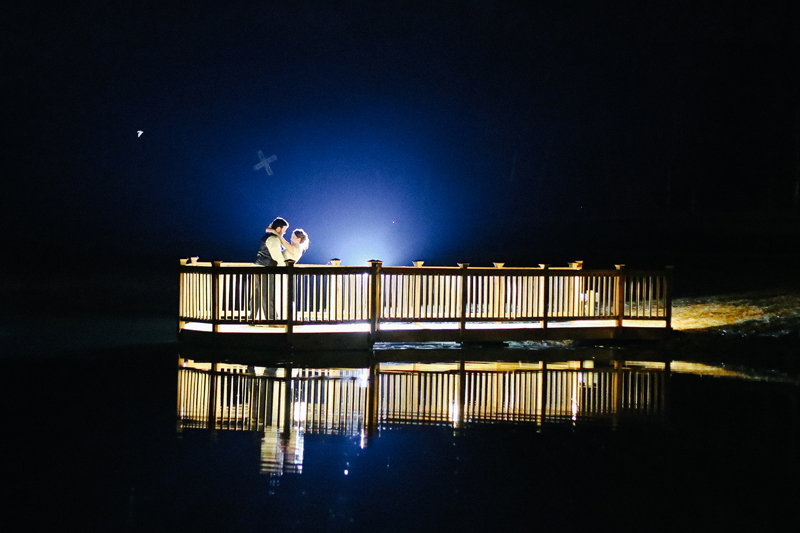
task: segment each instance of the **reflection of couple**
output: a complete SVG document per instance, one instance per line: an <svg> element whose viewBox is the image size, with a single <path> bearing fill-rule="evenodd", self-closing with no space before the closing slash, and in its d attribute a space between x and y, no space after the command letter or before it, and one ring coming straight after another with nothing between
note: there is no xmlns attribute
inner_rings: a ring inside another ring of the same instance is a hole
<svg viewBox="0 0 800 533"><path fill-rule="evenodd" d="M285 266L285 260L292 260L297 262L310 245L307 233L301 229L294 230L291 235L290 241L286 240L284 236L290 224L284 219L278 216L270 225L261 239L256 264L263 266Z"/></svg>
<svg viewBox="0 0 800 533"><path fill-rule="evenodd" d="M310 243L308 236L304 230L298 229L293 231L289 242L284 237L289 225L285 219L278 217L270 224L261 240L255 264L261 266L285 266L287 259L297 262L307 249ZM254 301L260 310L262 315L268 320L276 319L276 287L276 274L256 275Z"/></svg>

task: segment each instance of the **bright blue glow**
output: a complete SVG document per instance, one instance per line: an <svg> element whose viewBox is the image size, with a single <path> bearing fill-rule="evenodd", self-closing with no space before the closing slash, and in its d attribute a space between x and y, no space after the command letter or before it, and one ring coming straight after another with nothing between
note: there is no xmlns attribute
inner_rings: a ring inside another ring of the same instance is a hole
<svg viewBox="0 0 800 533"><path fill-rule="evenodd" d="M178 257L200 256L202 260L253 261L264 229L277 215L288 219L291 229L304 228L312 243L301 264L325 264L337 257L346 265L365 266L370 259L382 260L386 266L410 266L413 260L424 260L426 265L454 265L459 261L477 262L468 246L486 247L477 239L478 221L496 206L500 193L486 176L506 171L496 165L507 157L495 148L484 150L485 139L494 133L475 120L476 114L423 101L410 104L341 104L323 110L299 104L276 116L266 110L221 108L202 114L178 116L172 127L151 128L137 164L125 167L131 178L119 186L118 204L108 203L108 219L123 220L135 229L137 245L153 246L154 234L166 253ZM276 156L272 176L253 170L259 149ZM137 175L146 175L153 184L146 190L136 183Z"/></svg>
<svg viewBox="0 0 800 533"><path fill-rule="evenodd" d="M301 227L309 234L311 245L301 262L307 264L326 264L333 258L341 259L343 265L363 266L374 258L388 265L410 266L413 260L425 260L427 264L436 264L443 251L464 234L464 224L458 217L466 195L471 193L467 180L453 174L441 160L459 157L447 143L437 146L435 133L423 130L423 124L408 124L401 114L383 111L384 117L357 118L346 122L343 116L318 117L306 125L293 123L270 133L238 138L240 145L221 155L213 172L227 176L225 181L229 188L217 189L216 208L227 219L223 225L205 228L229 243L226 253L236 255L230 260L251 261L265 227L277 216L287 218L291 230ZM254 146L268 146L278 157L273 176L251 171Z"/></svg>

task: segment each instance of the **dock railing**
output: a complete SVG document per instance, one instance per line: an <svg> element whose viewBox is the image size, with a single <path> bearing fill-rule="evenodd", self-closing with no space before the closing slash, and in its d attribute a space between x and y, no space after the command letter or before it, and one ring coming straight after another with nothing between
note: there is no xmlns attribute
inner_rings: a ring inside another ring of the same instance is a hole
<svg viewBox="0 0 800 533"><path fill-rule="evenodd" d="M671 328L672 267L661 270L636 270L617 264L614 269L586 270L579 261L562 268L541 264L537 267L506 267L499 262L493 267L470 267L467 263L454 267L427 267L418 263L414 267L385 266L379 261L371 261L369 266L296 265L290 260L285 267L262 267L246 263L180 261L179 328L189 322L209 324L216 333L222 325L282 325L288 333L300 325L368 324L373 335L384 323L451 323L463 330L473 323L489 323L512 328L514 323L538 322L543 329L556 322L612 321L617 328L648 320L647 326Z"/></svg>

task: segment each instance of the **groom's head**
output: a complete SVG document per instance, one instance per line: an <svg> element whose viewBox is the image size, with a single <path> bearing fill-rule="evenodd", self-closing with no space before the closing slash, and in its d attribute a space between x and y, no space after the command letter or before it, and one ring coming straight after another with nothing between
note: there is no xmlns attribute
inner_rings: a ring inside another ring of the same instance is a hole
<svg viewBox="0 0 800 533"><path fill-rule="evenodd" d="M287 230L289 225L287 221L281 217L277 217L270 225L269 228L275 230L278 234L283 235Z"/></svg>

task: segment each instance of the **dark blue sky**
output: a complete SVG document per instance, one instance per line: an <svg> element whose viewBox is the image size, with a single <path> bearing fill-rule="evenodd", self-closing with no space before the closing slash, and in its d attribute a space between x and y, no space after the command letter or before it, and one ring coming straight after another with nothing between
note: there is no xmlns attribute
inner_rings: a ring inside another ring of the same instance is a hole
<svg viewBox="0 0 800 533"><path fill-rule="evenodd" d="M395 2L298 0L291 2L117 2L53 7L32 2L20 3L4 34L4 123L8 139L2 215L12 242L27 250L50 246L91 253L156 253L251 261L263 228L278 214L310 233L312 244L306 262L324 262L336 256L353 265L375 257L397 265L419 258L435 263L529 260L520 250L576 235L564 222L663 217L669 213L788 210L798 170L798 11L795 2L674 3L656 8L641 2ZM272 177L253 169L258 151L277 156Z"/></svg>

